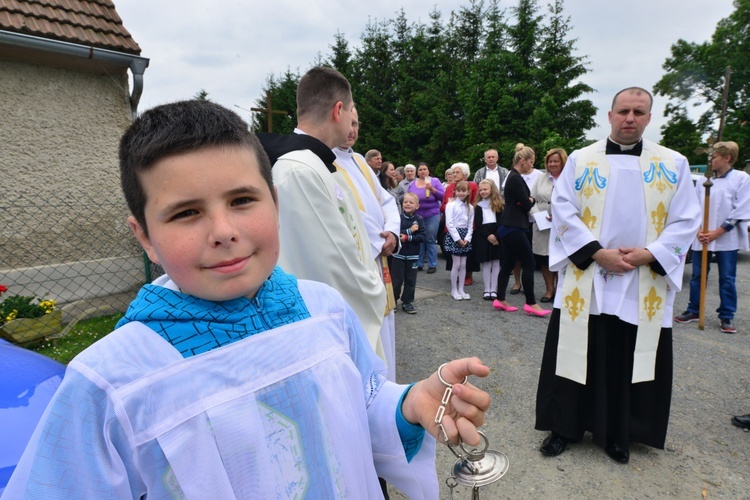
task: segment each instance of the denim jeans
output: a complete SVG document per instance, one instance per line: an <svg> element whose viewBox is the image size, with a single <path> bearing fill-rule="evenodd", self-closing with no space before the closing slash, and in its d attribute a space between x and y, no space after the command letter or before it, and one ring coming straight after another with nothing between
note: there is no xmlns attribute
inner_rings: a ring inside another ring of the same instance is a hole
<svg viewBox="0 0 750 500"><path fill-rule="evenodd" d="M726 251L708 252L707 275L709 274L711 262L711 255L715 253L719 276L719 289L720 305L717 311L719 319L733 319L737 308L736 271L738 256L738 250ZM692 262L693 269L690 284L690 296L688 308L689 313L699 314L700 281L701 277L701 251L694 251Z"/></svg>
<svg viewBox="0 0 750 500"><path fill-rule="evenodd" d="M420 248L419 257L417 261L417 267L423 267L425 260L425 252L427 259L428 267L437 268L437 236L440 220L440 213L433 216L424 218L426 227L426 232L427 241L420 244Z"/></svg>

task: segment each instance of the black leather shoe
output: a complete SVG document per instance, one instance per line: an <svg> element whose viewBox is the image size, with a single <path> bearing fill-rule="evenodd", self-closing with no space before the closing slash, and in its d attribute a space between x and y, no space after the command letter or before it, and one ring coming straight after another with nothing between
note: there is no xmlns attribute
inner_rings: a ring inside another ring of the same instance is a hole
<svg viewBox="0 0 750 500"><path fill-rule="evenodd" d="M567 440L563 437L552 432L549 436L544 439L539 451L545 456L552 457L562 454L567 449Z"/></svg>
<svg viewBox="0 0 750 500"><path fill-rule="evenodd" d="M511 288L510 293L514 295L519 293L521 292L521 288Z"/></svg>
<svg viewBox="0 0 750 500"><path fill-rule="evenodd" d="M733 425L745 429L750 429L750 414L739 416L734 416L731 421Z"/></svg>
<svg viewBox="0 0 750 500"><path fill-rule="evenodd" d="M629 463L629 450L615 443L608 443L605 448L605 452L614 460L620 463L625 464Z"/></svg>

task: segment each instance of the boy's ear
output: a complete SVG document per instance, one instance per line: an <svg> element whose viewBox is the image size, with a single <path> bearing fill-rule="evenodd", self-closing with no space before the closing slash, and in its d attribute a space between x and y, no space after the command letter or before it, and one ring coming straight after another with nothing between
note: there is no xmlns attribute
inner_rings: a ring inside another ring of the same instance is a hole
<svg viewBox="0 0 750 500"><path fill-rule="evenodd" d="M143 230L143 229L137 221L134 216L130 215L127 220L129 226L133 232L137 240L147 254L150 260L155 264L159 264L158 257L148 237Z"/></svg>

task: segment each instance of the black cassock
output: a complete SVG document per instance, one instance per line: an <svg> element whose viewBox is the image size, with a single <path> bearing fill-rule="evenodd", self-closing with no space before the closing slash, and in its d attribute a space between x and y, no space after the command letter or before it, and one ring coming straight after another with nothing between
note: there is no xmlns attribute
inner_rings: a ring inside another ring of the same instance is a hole
<svg viewBox="0 0 750 500"><path fill-rule="evenodd" d="M608 439L627 447L629 443L636 442L660 449L664 448L670 410L673 367L672 344L672 328L662 328L657 349L654 381L632 384L633 358L638 326L627 323L612 315L591 315L589 319L587 373L586 386L555 375L560 319L560 309L554 309L550 319L543 354L536 404L536 429L556 432L573 442L580 440L587 431L592 433L594 444L604 447Z"/></svg>

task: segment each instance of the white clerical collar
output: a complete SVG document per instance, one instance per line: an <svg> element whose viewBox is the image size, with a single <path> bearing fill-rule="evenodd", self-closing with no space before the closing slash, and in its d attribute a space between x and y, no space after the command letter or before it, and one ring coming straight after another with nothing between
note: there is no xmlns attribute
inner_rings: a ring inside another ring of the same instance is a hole
<svg viewBox="0 0 750 500"><path fill-rule="evenodd" d="M631 145L623 145L611 139L611 136L609 139L612 143L617 145L620 147L621 151L628 151L633 149L641 142L639 141Z"/></svg>

